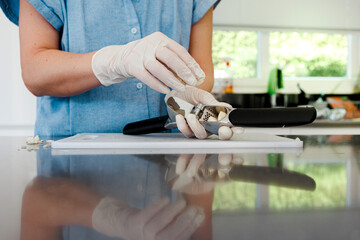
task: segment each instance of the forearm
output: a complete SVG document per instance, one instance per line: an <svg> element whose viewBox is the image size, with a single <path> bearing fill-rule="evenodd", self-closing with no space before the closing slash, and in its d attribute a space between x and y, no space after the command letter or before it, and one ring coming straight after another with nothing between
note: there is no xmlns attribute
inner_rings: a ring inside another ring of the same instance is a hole
<svg viewBox="0 0 360 240"><path fill-rule="evenodd" d="M202 68L206 75L205 81L200 85L197 87L199 88L209 92L211 92L212 88L213 88L214 80L214 70L212 60L211 62L205 63L199 63L199 64Z"/></svg>
<svg viewBox="0 0 360 240"><path fill-rule="evenodd" d="M67 96L77 95L92 89L101 85L93 73L91 66L92 57L94 53L78 54L66 52L54 49L41 49L34 53L31 54L31 59L24 57L22 59L22 73L24 81L28 89L36 96L41 96L45 95L62 97Z"/></svg>
<svg viewBox="0 0 360 240"><path fill-rule="evenodd" d="M191 239L206 239L211 240L212 238L212 207L214 191L212 189L210 192L202 194L194 195L189 195L185 194L184 197L189 205L194 205L199 207L203 209L205 215L205 219L203 222L193 235Z"/></svg>
<svg viewBox="0 0 360 240"><path fill-rule="evenodd" d="M92 57L94 53L80 54L70 53L59 50L60 40L60 33L26 0L20 0L19 25L22 76L25 84L32 93L37 96L47 95L54 96L67 96L76 95L101 85L93 73L91 66Z"/></svg>
<svg viewBox="0 0 360 240"><path fill-rule="evenodd" d="M189 52L193 57L199 64L205 73L206 77L204 83L199 86L198 87L209 92L212 90L214 82L214 69L212 59L212 43L213 21L213 9L211 8L203 17L200 21L196 23L192 26L190 38Z"/></svg>
<svg viewBox="0 0 360 240"><path fill-rule="evenodd" d="M36 178L26 189L23 196L21 233L22 239L35 239L28 236L36 236L41 240L40 236L55 236L59 234L61 227L68 225L80 225L92 228L92 212L102 197L100 196L82 184L69 180L63 179L52 179Z"/></svg>

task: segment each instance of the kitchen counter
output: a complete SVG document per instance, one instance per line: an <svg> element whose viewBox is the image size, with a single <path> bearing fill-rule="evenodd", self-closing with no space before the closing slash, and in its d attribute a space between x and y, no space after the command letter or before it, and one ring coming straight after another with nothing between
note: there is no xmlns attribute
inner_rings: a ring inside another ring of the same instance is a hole
<svg viewBox="0 0 360 240"><path fill-rule="evenodd" d="M162 198L166 197L170 199L168 206L157 212L144 223L144 217L133 218L126 223L127 236L136 239L150 239L149 235L164 239L187 238L192 234L192 239L360 239L360 135L312 135L287 136L293 138L299 137L305 143L302 151L283 151L279 148L261 152L253 149L245 153L227 154L143 154L115 154L111 152L95 151L80 154L56 155L52 154L52 149L46 149L40 145L38 150L24 149L26 137L0 137L1 164L0 171L0 193L1 197L0 213L0 239L20 239L20 226L23 235L35 239L82 239L114 239L105 236L90 228L92 211L100 199L107 196L126 202L128 208L141 215L146 207L153 210L156 205L148 206ZM197 206L197 216L203 214L201 225L197 225L193 218L184 218L184 213L192 207ZM174 213L172 206L179 203L179 199L184 199L186 203L184 210ZM104 215L101 221L107 226L112 222Z"/></svg>

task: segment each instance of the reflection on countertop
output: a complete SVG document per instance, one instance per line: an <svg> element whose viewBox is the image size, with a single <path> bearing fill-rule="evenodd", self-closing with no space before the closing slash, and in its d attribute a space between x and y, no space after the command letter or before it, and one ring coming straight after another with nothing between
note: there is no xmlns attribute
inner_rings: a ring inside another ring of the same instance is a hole
<svg viewBox="0 0 360 240"><path fill-rule="evenodd" d="M303 152L256 152L256 148L251 152L231 154L106 154L101 150L98 154L52 155L51 150L40 147L38 152L29 152L21 147L26 138L0 138L1 151L4 158L1 165L10 173L3 175L1 191L4 195L17 196L19 205L13 204L11 208L4 208L3 222L10 216L18 221L7 229L20 229L20 210L22 211L21 228L22 239L114 239L110 237L129 239L188 239L191 235L191 239L298 239L358 239L360 231L359 223L360 187L360 136L333 135L335 136L298 136L304 143ZM26 174L28 180L21 186L13 184L14 180ZM14 239L10 232L4 234L0 239ZM25 184L27 184L22 201L21 197ZM5 204L11 199L5 198ZM36 177L34 171L36 166Z"/></svg>

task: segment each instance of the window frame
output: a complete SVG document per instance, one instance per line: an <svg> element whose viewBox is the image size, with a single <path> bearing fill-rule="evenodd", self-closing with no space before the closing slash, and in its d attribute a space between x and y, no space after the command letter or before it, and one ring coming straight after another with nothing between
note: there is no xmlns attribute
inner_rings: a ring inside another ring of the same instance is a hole
<svg viewBox="0 0 360 240"><path fill-rule="evenodd" d="M348 54L347 71L346 76L342 77L284 77L284 84L285 88L279 90L279 93L300 93L299 89L297 88L297 84L300 83L302 88L308 93L318 94L322 93L329 94L351 94L360 92L360 90L356 91L354 87L360 71L360 32L354 31L348 31L312 29L269 28L251 27L243 27L219 25L214 24L214 30L231 31L248 31L257 33L257 47L258 49L256 71L256 77L248 78L237 78L234 82L234 92L238 93L247 92L253 92L266 93L268 77L271 68L270 59L270 32L303 32L314 33L337 34L346 34L348 39Z"/></svg>

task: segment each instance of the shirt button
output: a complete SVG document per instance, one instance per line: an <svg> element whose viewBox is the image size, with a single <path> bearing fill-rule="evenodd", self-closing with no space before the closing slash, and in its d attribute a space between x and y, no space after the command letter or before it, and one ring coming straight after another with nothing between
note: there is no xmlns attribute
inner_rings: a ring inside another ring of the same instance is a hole
<svg viewBox="0 0 360 240"><path fill-rule="evenodd" d="M137 33L137 28L133 28L130 30L132 31L130 32L134 34Z"/></svg>
<svg viewBox="0 0 360 240"><path fill-rule="evenodd" d="M137 83L136 87L139 89L141 89L143 86L143 84L141 83Z"/></svg>

